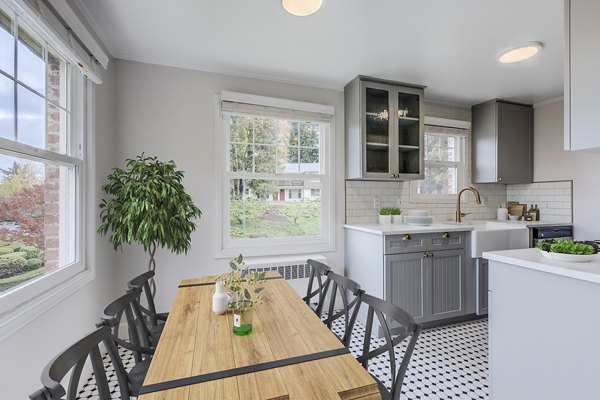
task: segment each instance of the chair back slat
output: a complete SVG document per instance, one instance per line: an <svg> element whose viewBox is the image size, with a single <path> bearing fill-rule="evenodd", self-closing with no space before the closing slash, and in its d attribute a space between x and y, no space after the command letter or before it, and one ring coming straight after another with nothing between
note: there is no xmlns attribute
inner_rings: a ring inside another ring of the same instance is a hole
<svg viewBox="0 0 600 400"><path fill-rule="evenodd" d="M148 271L128 281L128 289L141 289L137 298L139 307L144 314L148 315L151 323L155 327L158 323L156 309L153 296L151 291L150 280L154 278L155 274L155 271ZM146 306L141 302L142 294L145 296Z"/></svg>
<svg viewBox="0 0 600 400"><path fill-rule="evenodd" d="M316 296L317 305L314 310L317 315L321 316L327 293L329 288L330 282L327 275L330 273L330 269L327 265L315 260L309 259L307 262L311 269L307 290L307 294L303 299L307 305L311 306L311 303ZM316 282L317 286L313 291L313 286Z"/></svg>
<svg viewBox="0 0 600 400"><path fill-rule="evenodd" d="M68 388L67 389L67 400L75 400L77 396L78 388L82 370L86 362L86 358L82 358L84 359L79 360L72 370ZM93 347L90 351L90 355L94 349ZM100 374L100 372L97 373Z"/></svg>
<svg viewBox="0 0 600 400"><path fill-rule="evenodd" d="M399 400L404 377L421 331L421 327L415 323L411 315L396 305L370 295L362 293L361 298L362 303L368 306L364 340L363 345L363 353L356 359L362 364L365 369L368 369L368 364L370 360L378 356L387 352L389 358L391 375L391 390L385 394L384 398ZM371 349L371 339L375 316L382 332L384 337L385 343L375 349ZM394 348L410 336L410 338L399 365L397 365ZM399 325L400 334L392 335L390 327L393 320L394 326ZM375 375L374 378L380 382L380 389L384 386Z"/></svg>
<svg viewBox="0 0 600 400"><path fill-rule="evenodd" d="M330 272L327 276L331 282L331 294L329 300L328 314L325 323L331 330L333 322L344 316L344 333L341 340L348 348L353 328L361 302L361 295L363 292L359 284L349 278ZM342 309L336 312L335 310L338 293L342 301ZM355 297L349 301L349 294Z"/></svg>

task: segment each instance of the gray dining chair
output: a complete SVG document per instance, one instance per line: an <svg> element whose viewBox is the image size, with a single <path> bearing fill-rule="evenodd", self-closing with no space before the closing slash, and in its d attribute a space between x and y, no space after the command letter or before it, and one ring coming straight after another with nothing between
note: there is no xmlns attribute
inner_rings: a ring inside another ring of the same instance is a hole
<svg viewBox="0 0 600 400"><path fill-rule="evenodd" d="M150 280L154 278L155 272L153 271L148 271L129 281L127 285L128 287L128 291L133 291L137 293L136 300L138 306L144 315L147 322L148 320L147 326L151 339L151 343L156 347L164 328L164 324L168 317L168 313L157 313L150 286Z"/></svg>
<svg viewBox="0 0 600 400"><path fill-rule="evenodd" d="M399 400L403 381L414 349L421 331L421 326L414 322L413 317L397 305L367 294L361 294L361 304L368 306L367 317L362 353L357 359L368 372L368 361L387 352L389 359L391 379L391 390L386 387L377 376L371 374L378 383L382 399L389 400ZM375 315L384 335L385 343L371 350L372 334ZM410 337L407 346L398 365L395 354L395 348L400 346L403 341ZM390 330L390 324L394 326L394 336Z"/></svg>
<svg viewBox="0 0 600 400"><path fill-rule="evenodd" d="M108 372L103 363L100 347L101 342L107 351L114 367L114 373L117 378L119 394L121 399L127 399L134 394L129 391L128 379L117 349L111 337L110 327L102 326L78 341L62 352L47 364L41 375L43 387L30 395L29 400L77 400L79 383L84 365L89 359L96 383L97 393L99 400L111 400L111 390L108 383L109 377L113 372ZM71 372L68 382L67 389L61 383L69 373Z"/></svg>

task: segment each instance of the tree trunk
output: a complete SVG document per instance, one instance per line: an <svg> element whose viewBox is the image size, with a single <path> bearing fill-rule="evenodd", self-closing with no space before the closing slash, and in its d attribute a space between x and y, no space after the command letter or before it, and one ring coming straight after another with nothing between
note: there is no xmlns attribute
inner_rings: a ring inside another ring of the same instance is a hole
<svg viewBox="0 0 600 400"><path fill-rule="evenodd" d="M155 258L154 258L157 246L156 241L152 241L150 244L149 248L149 252L150 258L148 266L148 270L153 271L155 271ZM151 294L153 298L155 297L156 287L155 280L154 282L154 277L152 277L149 282Z"/></svg>

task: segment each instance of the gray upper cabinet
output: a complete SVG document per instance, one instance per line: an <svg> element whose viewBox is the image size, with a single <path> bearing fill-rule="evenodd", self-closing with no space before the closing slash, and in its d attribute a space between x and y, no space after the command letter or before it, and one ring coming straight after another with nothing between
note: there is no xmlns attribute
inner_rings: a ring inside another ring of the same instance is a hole
<svg viewBox="0 0 600 400"><path fill-rule="evenodd" d="M473 183L529 183L533 181L533 106L509 102L495 99L472 107L472 151Z"/></svg>
<svg viewBox="0 0 600 400"><path fill-rule="evenodd" d="M423 107L423 99L424 87L363 76L359 76L345 86L346 169L346 178L368 180L406 180L423 178L423 134L424 130Z"/></svg>
<svg viewBox="0 0 600 400"><path fill-rule="evenodd" d="M565 87L564 91L565 123L564 129L566 150L600 150L600 133L598 127L598 103L597 98L600 91L600 81L596 77L600 67L600 45L598 41L600 34L600 25L597 20L600 15L600 1L594 0L565 0Z"/></svg>

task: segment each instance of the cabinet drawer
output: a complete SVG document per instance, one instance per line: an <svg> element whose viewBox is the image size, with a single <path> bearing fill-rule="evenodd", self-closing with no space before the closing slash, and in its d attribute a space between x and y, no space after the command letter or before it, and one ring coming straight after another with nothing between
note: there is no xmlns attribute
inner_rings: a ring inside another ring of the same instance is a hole
<svg viewBox="0 0 600 400"><path fill-rule="evenodd" d="M465 247L465 232L440 232L438 233L432 233L428 235L427 242L427 250L433 251L444 250L457 249L461 249Z"/></svg>
<svg viewBox="0 0 600 400"><path fill-rule="evenodd" d="M396 254L416 252L421 252L427 250L428 234L400 234L398 235L385 236L385 254Z"/></svg>

